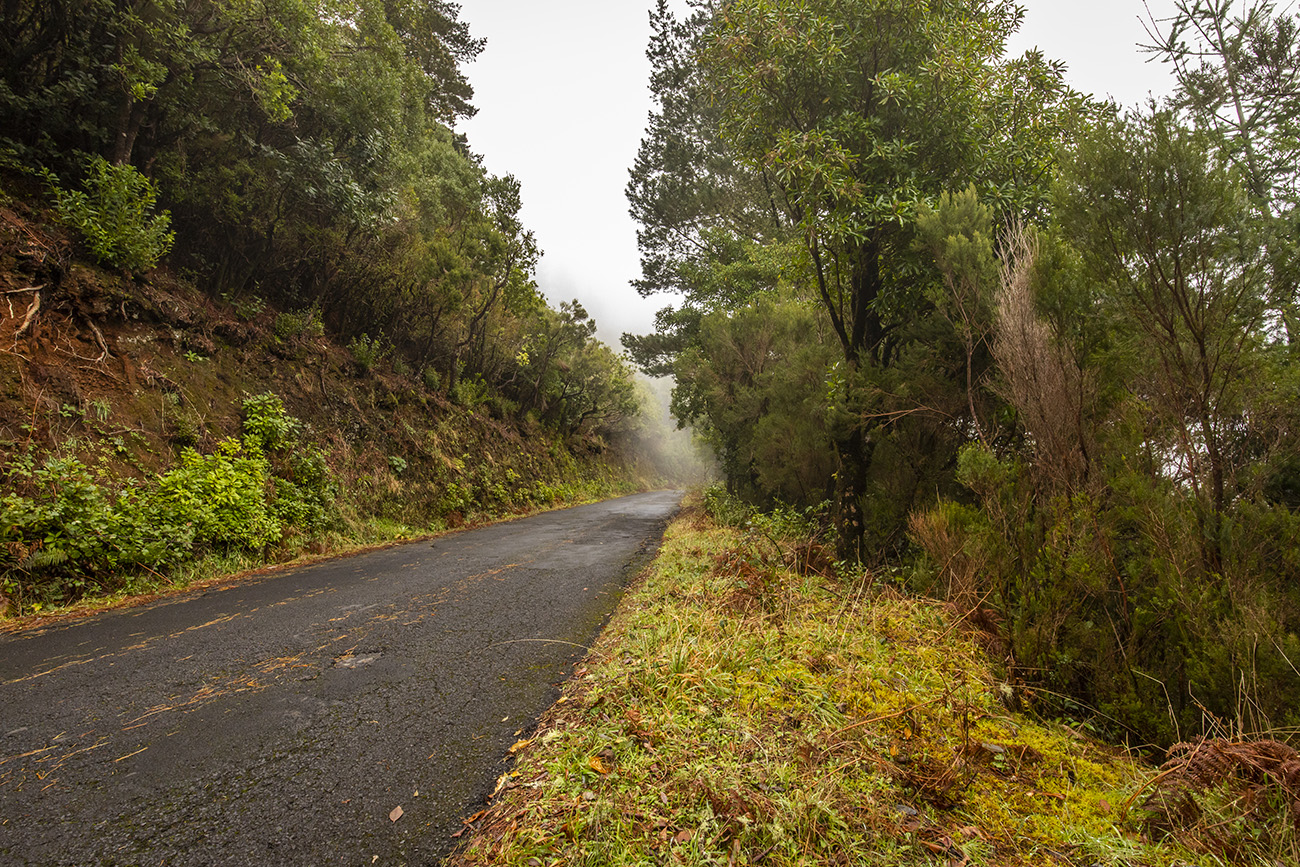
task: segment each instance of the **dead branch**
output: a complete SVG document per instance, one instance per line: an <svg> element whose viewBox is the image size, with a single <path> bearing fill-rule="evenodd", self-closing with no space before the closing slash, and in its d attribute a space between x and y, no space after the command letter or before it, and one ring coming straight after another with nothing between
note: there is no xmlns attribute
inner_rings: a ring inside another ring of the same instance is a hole
<svg viewBox="0 0 1300 867"><path fill-rule="evenodd" d="M5 290L4 294L8 295L25 293L28 292L39 292L45 288L44 284L41 285L19 289Z"/></svg>

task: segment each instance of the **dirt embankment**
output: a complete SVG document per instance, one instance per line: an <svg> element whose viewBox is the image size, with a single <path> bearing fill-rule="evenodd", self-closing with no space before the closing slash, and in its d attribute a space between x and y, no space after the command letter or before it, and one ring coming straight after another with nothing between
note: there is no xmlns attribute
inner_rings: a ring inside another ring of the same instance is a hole
<svg viewBox="0 0 1300 867"><path fill-rule="evenodd" d="M455 405L439 388L439 382L390 359L366 366L349 347L333 341L313 312L276 310L254 294L215 298L163 268L142 277L112 273L78 260L71 236L38 207L29 199L0 198L0 495L26 492L6 469L20 456L72 455L94 470L100 481L149 480L173 466L184 448L210 454L223 439L240 435L243 399L273 391L306 427L306 439L322 451L340 491L340 502L352 543L381 540L392 524L418 529L456 526L483 518L632 490L645 481L603 442L561 437L534 422L507 414L487 399L474 406ZM301 540L268 554L274 559L345 543L335 540Z"/></svg>

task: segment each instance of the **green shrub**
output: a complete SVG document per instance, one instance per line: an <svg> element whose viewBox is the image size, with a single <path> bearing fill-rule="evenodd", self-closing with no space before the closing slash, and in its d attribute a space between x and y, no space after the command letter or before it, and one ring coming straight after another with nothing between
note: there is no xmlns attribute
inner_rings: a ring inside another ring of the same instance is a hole
<svg viewBox="0 0 1300 867"><path fill-rule="evenodd" d="M37 467L30 453L14 460L7 481L31 490L30 498L12 492L0 500L0 571L5 595L21 607L69 601L98 585L104 576L134 565L162 566L176 554L161 522L135 508L132 488L115 500L98 484L89 469L75 458L49 458Z"/></svg>
<svg viewBox="0 0 1300 867"><path fill-rule="evenodd" d="M451 482L446 485L438 505L438 511L444 515L454 512L467 512L473 504L475 499L475 489L473 483L467 481L463 483L457 482Z"/></svg>
<svg viewBox="0 0 1300 867"><path fill-rule="evenodd" d="M101 263L111 267L139 271L151 269L171 250L175 235L170 230L169 212L154 214L156 192L151 182L130 165L113 165L99 156L88 160L84 190L64 190L51 173L46 174L60 219L79 232L92 255Z"/></svg>
<svg viewBox="0 0 1300 867"><path fill-rule="evenodd" d="M387 354L380 338L370 338L368 334L363 334L359 337L354 338L349 342L348 347L358 367L362 373L368 373Z"/></svg>
<svg viewBox="0 0 1300 867"><path fill-rule="evenodd" d="M310 308L296 313L282 313L277 316L272 327L277 338L286 342L302 337L312 339L319 338L324 335L324 329L318 309Z"/></svg>
<svg viewBox="0 0 1300 867"><path fill-rule="evenodd" d="M704 491L704 503L706 511L716 521L724 526L741 527L753 516L755 509L730 493L723 484L713 484Z"/></svg>
<svg viewBox="0 0 1300 867"><path fill-rule="evenodd" d="M467 408L473 408L481 405L489 400L490 390L488 383L479 377L459 379L454 385L451 396L454 403Z"/></svg>
<svg viewBox="0 0 1300 867"><path fill-rule="evenodd" d="M275 497L271 507L274 514L287 527L292 526L309 533L319 532L338 525L340 518L337 502L338 488L332 477L323 455L316 449L302 449L290 457L288 473L275 479Z"/></svg>
<svg viewBox="0 0 1300 867"><path fill-rule="evenodd" d="M240 298L233 301L234 309L237 317L242 321L250 321L258 317L265 309L266 303L261 297L254 295L247 298ZM228 294L222 297L230 298Z"/></svg>
<svg viewBox="0 0 1300 867"><path fill-rule="evenodd" d="M338 490L322 453L317 448L301 445L300 439L305 429L300 421L288 414L281 399L271 391L247 398L243 401L245 441L268 453L277 453L273 498L270 508L275 517L286 527L296 527L307 532L316 532L337 524L339 518L336 502Z"/></svg>
<svg viewBox="0 0 1300 867"><path fill-rule="evenodd" d="M136 566L163 571L210 549L259 549L278 541L286 527L314 533L338 524L337 489L321 451L298 443L304 426L286 413L282 401L270 392L244 399L244 442L227 438L211 456L186 448L177 466L148 486L129 484L114 494L76 457L50 457L39 463L31 452L17 456L7 469L5 482L12 492L0 499L0 584L4 595L21 609L34 610L45 604L70 601L93 590L119 586Z"/></svg>
<svg viewBox="0 0 1300 867"><path fill-rule="evenodd" d="M756 529L775 538L791 540L803 540L815 537L824 524L824 517L829 512L830 504L827 500L819 504L801 509L780 503L768 511L754 513L749 522Z"/></svg>
<svg viewBox="0 0 1300 867"><path fill-rule="evenodd" d="M10 478L23 478L34 490L34 499L11 494L0 500L0 548L8 552L18 567L29 571L38 572L83 560L97 560L103 558L102 541L111 522L111 504L86 467L74 458L49 459L37 468L28 459L15 461Z"/></svg>
<svg viewBox="0 0 1300 867"><path fill-rule="evenodd" d="M272 327L276 337L283 341L288 341L294 339L301 333L302 325L300 318L292 313L281 313L275 319Z"/></svg>
<svg viewBox="0 0 1300 867"><path fill-rule="evenodd" d="M245 436L253 439L262 451L276 451L292 447L297 441L303 429L301 422L288 414L282 400L275 394L269 391L259 395L246 397L243 402L243 429Z"/></svg>
<svg viewBox="0 0 1300 867"><path fill-rule="evenodd" d="M157 512L165 513L170 519L192 525L194 529L194 544L259 549L278 539L282 528L279 520L269 507L267 492L271 474L269 464L251 436L244 444L232 439L222 440L214 454L204 456L190 448L181 454L180 465L163 476L153 497Z"/></svg>

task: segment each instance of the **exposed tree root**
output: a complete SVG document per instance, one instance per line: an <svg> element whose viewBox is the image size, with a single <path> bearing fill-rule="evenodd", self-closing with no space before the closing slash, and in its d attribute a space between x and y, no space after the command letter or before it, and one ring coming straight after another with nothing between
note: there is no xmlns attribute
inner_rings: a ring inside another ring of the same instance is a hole
<svg viewBox="0 0 1300 867"><path fill-rule="evenodd" d="M25 318L22 324L14 334L13 339L15 344L26 335L35 321L40 311L41 307L43 292L38 289L35 294L33 301L29 308Z"/></svg>
<svg viewBox="0 0 1300 867"><path fill-rule="evenodd" d="M95 360L95 363L101 363L111 355L107 344L103 334L93 319L87 314L81 311L78 311L82 319L89 327L93 333L102 352L99 358Z"/></svg>

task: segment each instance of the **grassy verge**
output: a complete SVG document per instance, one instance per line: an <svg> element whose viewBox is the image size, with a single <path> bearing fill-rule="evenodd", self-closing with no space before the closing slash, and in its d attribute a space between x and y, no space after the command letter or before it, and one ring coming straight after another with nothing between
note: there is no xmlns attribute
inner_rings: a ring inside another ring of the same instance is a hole
<svg viewBox="0 0 1300 867"><path fill-rule="evenodd" d="M672 525L656 562L627 598L587 662L529 740L516 745L518 761L452 861L453 865L803 865L1170 865L1201 862L1171 844L1145 841L1125 808L1153 773L1152 769L1059 723L1037 722L1008 711L980 637L954 625L941 606L869 585L848 586L805 568L796 573L766 542L715 526L697 510Z"/></svg>

